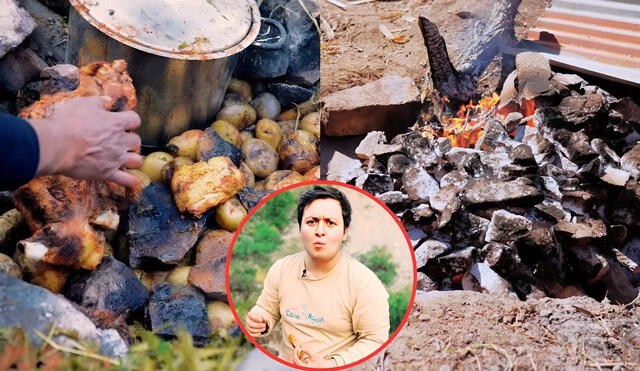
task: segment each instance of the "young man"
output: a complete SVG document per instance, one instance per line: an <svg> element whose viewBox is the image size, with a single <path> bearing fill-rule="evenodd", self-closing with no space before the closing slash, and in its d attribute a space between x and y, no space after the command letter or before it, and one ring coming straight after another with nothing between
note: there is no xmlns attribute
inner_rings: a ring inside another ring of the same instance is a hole
<svg viewBox="0 0 640 371"><path fill-rule="evenodd" d="M371 354L388 339L389 325L388 295L383 285L373 272L356 260L342 253L342 243L346 240L351 217L351 207L345 195L334 188L317 186L301 195L298 205L297 213L303 252L285 257L279 260L270 268L264 283L264 288L256 304L248 314L246 319L247 331L255 337L268 335L277 321L281 321L283 328L283 342L290 353L280 356L298 365L310 367L334 367L352 363Z"/></svg>

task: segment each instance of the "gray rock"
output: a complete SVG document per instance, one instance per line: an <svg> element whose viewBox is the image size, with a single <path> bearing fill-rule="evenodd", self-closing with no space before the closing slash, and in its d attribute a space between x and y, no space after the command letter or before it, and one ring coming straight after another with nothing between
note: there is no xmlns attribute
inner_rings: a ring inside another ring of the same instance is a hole
<svg viewBox="0 0 640 371"><path fill-rule="evenodd" d="M0 328L17 327L25 329L32 343L38 347L42 343L42 339L33 332L37 330L44 334L48 333L53 325L64 332L76 334L78 339L100 345L101 353L111 357L119 357L126 353L127 347L122 338L113 330L99 330L91 320L75 308L74 304L60 295L56 295L45 289L25 282L19 279L0 273ZM57 335L54 340L59 343L64 344L71 339L63 335Z"/></svg>
<svg viewBox="0 0 640 371"><path fill-rule="evenodd" d="M391 155L387 161L387 173L395 178L401 177L411 164L411 160L407 156L403 154L395 154Z"/></svg>
<svg viewBox="0 0 640 371"><path fill-rule="evenodd" d="M598 116L604 109L604 99L599 93L592 93L576 96L570 96L563 98L558 107L567 122L576 127L582 127L594 123L598 117Z"/></svg>
<svg viewBox="0 0 640 371"><path fill-rule="evenodd" d="M426 266L426 272L430 277L439 279L450 278L456 275L465 273L472 267L477 255L477 248L470 246L461 250L453 252L443 256L430 260Z"/></svg>
<svg viewBox="0 0 640 371"><path fill-rule="evenodd" d="M393 211L396 212L401 210L409 206L410 200L409 202L409 197L405 194L399 191L390 191L377 195L377 198L386 205Z"/></svg>
<svg viewBox="0 0 640 371"><path fill-rule="evenodd" d="M6 54L0 61L0 92L4 92L12 95L16 95L18 91L28 83L38 78L43 68L47 67L47 64L34 52L30 49L21 46Z"/></svg>
<svg viewBox="0 0 640 371"><path fill-rule="evenodd" d="M399 152L402 150L402 146L398 144L385 144L386 140L384 132L378 131L374 131L367 134L367 135L356 149L355 153L358 158L365 160L374 157L378 157Z"/></svg>
<svg viewBox="0 0 640 371"><path fill-rule="evenodd" d="M391 144L399 144L403 146L403 151L416 165L416 166L427 170L436 168L441 160L440 156L434 146L432 141L424 137L419 132L413 131L408 133L398 135L391 140Z"/></svg>
<svg viewBox="0 0 640 371"><path fill-rule="evenodd" d="M22 5L31 15L37 24L36 28L27 40L26 45L37 53L39 57L45 61L50 65L65 63L66 58L67 38L66 24L62 17L41 4L39 0L22 0Z"/></svg>
<svg viewBox="0 0 640 371"><path fill-rule="evenodd" d="M511 284L494 271L485 263L475 263L468 272L462 279L463 289L489 293L489 294L502 295L507 294L511 292Z"/></svg>
<svg viewBox="0 0 640 371"><path fill-rule="evenodd" d="M574 240L598 238L603 237L607 235L607 230L606 226L602 220L594 219L587 219L576 223L574 223L567 221L559 221L554 227L556 234L566 236Z"/></svg>
<svg viewBox="0 0 640 371"><path fill-rule="evenodd" d="M615 303L624 304L628 304L638 297L639 289L633 286L625 274L624 269L617 261L609 261L611 267L606 275L605 274L604 280L607 290L607 298Z"/></svg>
<svg viewBox="0 0 640 371"><path fill-rule="evenodd" d="M533 152L530 146L526 144L520 144L514 148L509 155L514 164L525 166L531 166L536 164Z"/></svg>
<svg viewBox="0 0 640 371"><path fill-rule="evenodd" d="M210 326L208 320L205 300L203 294L193 287L168 284L157 285L151 296L148 308L148 314L152 330L162 337L170 339L176 337L178 332L182 328L191 334L196 345L203 345L208 343L211 332Z"/></svg>
<svg viewBox="0 0 640 371"><path fill-rule="evenodd" d="M427 265L429 261L433 259L443 255L453 250L452 246L449 245L437 240L430 239L423 242L416 248L414 252L416 260L417 269L420 269Z"/></svg>
<svg viewBox="0 0 640 371"><path fill-rule="evenodd" d="M106 256L94 271L87 271L81 270L74 272L68 280L63 293L69 299L90 310L101 309L109 310L117 314L121 314L136 310L141 307L147 302L148 296L147 290L129 267L112 257Z"/></svg>
<svg viewBox="0 0 640 371"><path fill-rule="evenodd" d="M519 183L516 181L502 181L495 179L472 179L466 187L463 197L463 201L472 205L477 205L503 203L522 203L534 205L538 203L544 199L542 192L534 186Z"/></svg>
<svg viewBox="0 0 640 371"><path fill-rule="evenodd" d="M427 237L426 232L425 234L423 230L416 228L407 231L407 233L411 242L411 243L414 248L415 249L422 240L426 237Z"/></svg>
<svg viewBox="0 0 640 371"><path fill-rule="evenodd" d="M567 89L563 85L551 79L552 73L548 59L540 54L532 52L523 52L516 55L517 89L520 97L528 100L532 100L539 96L548 96L557 94L561 91Z"/></svg>
<svg viewBox="0 0 640 371"><path fill-rule="evenodd" d="M471 179L470 175L464 170L455 170L450 172L443 176L440 181L440 185L442 189L449 186L454 186L461 189L465 188L467 184Z"/></svg>
<svg viewBox="0 0 640 371"><path fill-rule="evenodd" d="M485 238L485 241L489 242L494 241L499 241L503 242L510 241L514 241L531 233L532 227L532 222L525 217L513 214L505 210L498 210L493 213Z"/></svg>
<svg viewBox="0 0 640 371"><path fill-rule="evenodd" d="M371 83L336 92L323 98L325 113L323 131L324 135L335 136L356 135L363 134L376 130L384 131L392 135L401 132L416 121L420 107L420 94L412 79L407 77L391 76L386 76L381 79Z"/></svg>
<svg viewBox="0 0 640 371"><path fill-rule="evenodd" d="M424 273L422 272L417 272L417 285L416 290L425 292L437 290L439 288L438 287L437 283Z"/></svg>
<svg viewBox="0 0 640 371"><path fill-rule="evenodd" d="M393 180L389 175L383 174L366 174L361 176L356 179L356 186L374 195L383 194L381 193L389 192L394 190L394 184Z"/></svg>
<svg viewBox="0 0 640 371"><path fill-rule="evenodd" d="M461 188L454 186L448 186L439 190L436 194L431 197L429 201L431 208L441 213L438 218L438 228L442 228L450 222L456 212L461 208L462 204L460 196Z"/></svg>
<svg viewBox="0 0 640 371"><path fill-rule="evenodd" d="M16 1L12 0L0 0L0 58L4 57L9 51L20 45L25 38L31 34L36 27L36 23L26 10L19 7Z"/></svg>
<svg viewBox="0 0 640 371"><path fill-rule="evenodd" d="M490 152L506 152L517 145L518 143L511 139L507 131L498 119L489 119L485 126L482 135L475 144L475 149Z"/></svg>
<svg viewBox="0 0 640 371"><path fill-rule="evenodd" d="M630 173L630 175L637 179L640 178L640 144L637 144L630 150L623 155L620 160L620 164L622 169Z"/></svg>
<svg viewBox="0 0 640 371"><path fill-rule="evenodd" d="M361 169L362 164L359 160L351 158L339 152L334 152L328 166L327 180L330 180L348 183L354 179L364 175L364 170Z"/></svg>
<svg viewBox="0 0 640 371"><path fill-rule="evenodd" d="M440 187L438 183L427 171L415 167L411 167L402 175L402 182L404 190L412 201L421 202L426 202L439 191Z"/></svg>
<svg viewBox="0 0 640 371"><path fill-rule="evenodd" d="M611 166L606 166L604 172L600 178L605 182L617 186L625 186L630 177L630 173L626 171L615 168Z"/></svg>

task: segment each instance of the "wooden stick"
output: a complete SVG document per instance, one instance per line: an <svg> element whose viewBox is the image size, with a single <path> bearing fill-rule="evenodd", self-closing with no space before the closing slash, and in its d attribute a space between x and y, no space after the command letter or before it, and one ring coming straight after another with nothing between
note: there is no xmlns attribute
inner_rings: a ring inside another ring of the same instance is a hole
<svg viewBox="0 0 640 371"><path fill-rule="evenodd" d="M332 4L341 8L342 9L346 9L347 7L347 5L337 0L324 0Z"/></svg>

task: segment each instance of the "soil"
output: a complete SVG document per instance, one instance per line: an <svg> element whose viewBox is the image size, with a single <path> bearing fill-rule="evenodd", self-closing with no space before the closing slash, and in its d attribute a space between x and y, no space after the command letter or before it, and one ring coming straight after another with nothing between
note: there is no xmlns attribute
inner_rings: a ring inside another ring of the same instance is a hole
<svg viewBox="0 0 640 371"><path fill-rule="evenodd" d="M435 292L418 292L413 309L404 328L384 352L359 366L358 370L391 370L438 369L442 370L491 369L640 369L640 299L626 306L613 305L596 301L588 297L574 297L566 299L555 299L547 298L522 302L506 297L499 297L468 291Z"/></svg>
<svg viewBox="0 0 640 371"><path fill-rule="evenodd" d="M417 16L424 12L437 25L447 44L448 51L454 62L459 54L481 28L491 9L492 0L404 0L400 1L377 1L351 6L344 10L326 1L321 1L321 15L333 31L333 37L323 27L321 54L321 96L325 96L336 91L372 82L388 74L395 74L412 78L418 87L422 87L425 75L428 70L426 49L418 25ZM547 0L522 0L516 22L516 37L520 38L542 13L547 4ZM385 25L395 36L403 35L409 40L402 44L387 40L379 29L379 25ZM490 66L483 80L490 81L501 71L494 66ZM497 81L484 89L496 90Z"/></svg>

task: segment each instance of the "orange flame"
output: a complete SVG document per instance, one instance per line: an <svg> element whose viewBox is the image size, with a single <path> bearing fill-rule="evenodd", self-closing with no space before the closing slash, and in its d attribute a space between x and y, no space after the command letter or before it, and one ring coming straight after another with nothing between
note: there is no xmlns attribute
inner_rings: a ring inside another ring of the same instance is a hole
<svg viewBox="0 0 640 371"><path fill-rule="evenodd" d="M522 100L521 108L521 112L525 118L534 115L536 107L535 104L535 100L528 100L524 98ZM527 125L533 127L535 126L533 118L532 118L527 121Z"/></svg>
<svg viewBox="0 0 640 371"><path fill-rule="evenodd" d="M492 96L484 96L478 103L470 102L461 106L453 117L445 116L440 117L442 128L441 132L436 132L435 128L427 127L423 130L423 135L427 137L447 137L451 140L452 146L469 148L474 146L477 141L483 134L484 121L482 117L493 111L499 100L499 96L494 92ZM444 111L445 104L450 102L448 98L443 97L441 111Z"/></svg>

